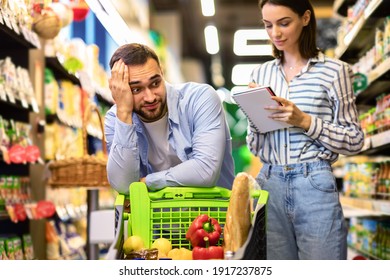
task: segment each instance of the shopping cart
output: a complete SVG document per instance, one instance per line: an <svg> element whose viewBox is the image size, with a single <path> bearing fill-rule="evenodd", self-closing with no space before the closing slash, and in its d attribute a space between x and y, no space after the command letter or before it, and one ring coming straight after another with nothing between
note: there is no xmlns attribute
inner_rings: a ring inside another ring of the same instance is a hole
<svg viewBox="0 0 390 280"><path fill-rule="evenodd" d="M127 237L133 235L140 236L146 246L150 247L156 239L163 237L170 240L173 248L185 248L192 249L190 243L185 237L187 230L194 219L201 214L206 214L218 220L223 229L226 221L226 213L228 208L231 191L227 189L219 187L167 187L155 192L149 192L144 183L136 182L130 185L130 196L120 195L116 196L115 207L115 238L108 251L106 259L124 259L123 244ZM254 190L251 194L256 204L252 226L246 243L235 254L235 259L266 259L266 205L268 198L268 192L261 190ZM218 244L222 245L223 235Z"/></svg>

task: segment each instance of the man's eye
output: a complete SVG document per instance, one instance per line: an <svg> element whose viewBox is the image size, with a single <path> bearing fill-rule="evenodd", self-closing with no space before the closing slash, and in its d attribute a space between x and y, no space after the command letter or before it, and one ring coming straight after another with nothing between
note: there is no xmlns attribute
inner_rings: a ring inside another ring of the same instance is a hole
<svg viewBox="0 0 390 280"><path fill-rule="evenodd" d="M136 88L132 88L131 92L134 94L136 94L140 92L140 89Z"/></svg>

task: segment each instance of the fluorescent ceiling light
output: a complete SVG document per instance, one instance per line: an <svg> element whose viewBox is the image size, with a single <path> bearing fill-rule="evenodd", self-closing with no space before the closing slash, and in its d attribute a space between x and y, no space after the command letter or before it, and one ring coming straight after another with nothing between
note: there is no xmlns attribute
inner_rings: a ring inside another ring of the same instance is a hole
<svg viewBox="0 0 390 280"><path fill-rule="evenodd" d="M249 56L253 55L268 56L272 56L272 47L269 43L269 37L265 29L243 29L241 30L237 30L234 35L234 43L233 50L236 55L241 56ZM250 44L250 40L258 42L257 44Z"/></svg>
<svg viewBox="0 0 390 280"><path fill-rule="evenodd" d="M212 25L208 25L210 26L206 26L204 30L205 37L206 49L209 54L217 54L219 51L219 46L218 31L216 27Z"/></svg>
<svg viewBox="0 0 390 280"><path fill-rule="evenodd" d="M250 81L250 76L253 70L259 64L236 64L232 69L232 77L231 77L233 85L248 85Z"/></svg>
<svg viewBox="0 0 390 280"><path fill-rule="evenodd" d="M214 0L201 0L201 4L202 12L203 16L207 17L214 16L215 14L215 9Z"/></svg>
<svg viewBox="0 0 390 280"><path fill-rule="evenodd" d="M99 20L115 42L117 44L120 46L127 43L139 42L153 47L153 44L149 38L149 35L146 30L144 30L135 25L130 26L126 23L113 5L111 1L103 0L85 0L89 7Z"/></svg>

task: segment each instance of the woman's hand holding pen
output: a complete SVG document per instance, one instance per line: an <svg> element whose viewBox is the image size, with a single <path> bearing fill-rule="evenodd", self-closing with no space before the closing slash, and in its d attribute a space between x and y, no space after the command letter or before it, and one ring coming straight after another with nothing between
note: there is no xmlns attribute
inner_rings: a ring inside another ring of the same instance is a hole
<svg viewBox="0 0 390 280"><path fill-rule="evenodd" d="M118 60L113 66L111 72L111 77L109 80L109 87L111 91L114 100L117 106L117 118L124 122L131 124L132 122L133 100L133 94L131 93L131 89L129 85L129 74L128 67L122 60Z"/></svg>
<svg viewBox="0 0 390 280"><path fill-rule="evenodd" d="M281 97L275 96L270 97L282 105L266 106L265 109L272 111L274 111L269 117L275 120L285 122L294 126L302 128L306 131L308 131L310 127L311 121L311 116L308 114L303 112L292 102L288 100Z"/></svg>

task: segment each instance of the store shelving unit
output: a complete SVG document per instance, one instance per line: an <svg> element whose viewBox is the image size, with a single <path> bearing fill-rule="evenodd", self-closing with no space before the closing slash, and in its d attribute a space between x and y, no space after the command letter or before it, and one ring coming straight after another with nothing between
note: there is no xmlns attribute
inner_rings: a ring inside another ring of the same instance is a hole
<svg viewBox="0 0 390 280"><path fill-rule="evenodd" d="M82 83L78 76L72 74L67 71L56 57L45 57L46 67L50 68L53 72L54 75L57 80L69 80L74 84L82 87ZM93 211L99 210L99 187L86 187L87 197L87 214L87 233L90 231L90 218ZM89 234L87 234L86 247L86 251L88 259L98 259L99 255L99 249L98 244L90 242L90 238ZM58 116L47 116L47 121L58 121ZM93 132L87 131L91 135L96 136ZM81 126L77 127L81 129ZM61 123L65 123L63 122L60 120ZM78 185L74 187L79 187Z"/></svg>
<svg viewBox="0 0 390 280"><path fill-rule="evenodd" d="M334 3L333 9L335 13L340 14L338 15L346 16L347 14L348 7L356 2L356 0L335 0Z"/></svg>
<svg viewBox="0 0 390 280"><path fill-rule="evenodd" d="M379 133L367 138L365 138L365 143L364 145L361 153L364 154L368 155L373 154L388 154L390 150L390 130L388 130L381 133Z"/></svg>
<svg viewBox="0 0 390 280"><path fill-rule="evenodd" d="M359 198L355 198L342 196L340 199L343 206L347 207L349 211L360 211L360 213L356 213L360 216L366 216L370 215L374 216L381 215L390 215L390 202L388 201Z"/></svg>
<svg viewBox="0 0 390 280"><path fill-rule="evenodd" d="M34 67L31 62L34 55L33 52L41 47L38 36L34 33L22 27L8 24L3 19L3 23L0 22L0 36L1 40L0 49L0 60L10 56L12 61L15 65L28 69L30 73L30 77L32 77L31 69ZM11 234L19 236L27 233L32 235L35 257L42 258L44 255L45 248L42 244L42 236L44 239L44 229L41 225L40 221L35 221L27 219L22 222L15 223L11 221L9 215L5 212L0 212L0 234ZM3 118L23 123L30 124L35 128L34 124L39 114L39 108L34 107L18 99L12 100L8 99L6 100L0 100L0 113ZM40 182L43 174L33 174L32 170L40 170L40 167L34 166L30 164L7 164L0 157L0 175L30 177L31 181L31 192L34 196L34 199L40 199L38 190L43 186ZM39 181L35 180L37 176L41 179ZM41 143L35 142L39 147ZM36 137L36 134L31 137Z"/></svg>
<svg viewBox="0 0 390 280"><path fill-rule="evenodd" d="M371 0L360 16L343 38L339 38L338 46L335 50L335 57L352 64L356 62L371 48L375 45L375 29L382 25L385 17L390 15L390 1L384 0ZM376 98L383 93L390 92L390 58L387 58L368 73L363 73L367 75L367 87L363 90L356 93L356 103L359 108L375 107L376 102ZM385 217L390 216L390 200L383 200L367 198L360 198L341 196L340 200L343 206L344 212L346 218L359 217ZM360 155L389 155L390 149L390 130L366 137L364 146ZM334 3L334 12L342 16L347 16L348 8L356 3L358 0L336 0ZM377 257L372 255L368 252L362 251L357 248L350 248L352 251L369 259L377 259ZM343 178L342 168L337 168L336 177Z"/></svg>
<svg viewBox="0 0 390 280"><path fill-rule="evenodd" d="M341 42L339 42L338 46L335 51L335 55L341 59L344 60L354 61L360 56L361 52L367 51L367 47L372 46L372 42L374 41L374 34L373 30L378 24L383 17L387 16L390 6L390 2L385 0L372 0L358 20L355 23L350 31L346 34ZM346 3L349 4L353 4L356 0L354 1L337 1L343 3L337 11L343 11L342 7L345 7Z"/></svg>

